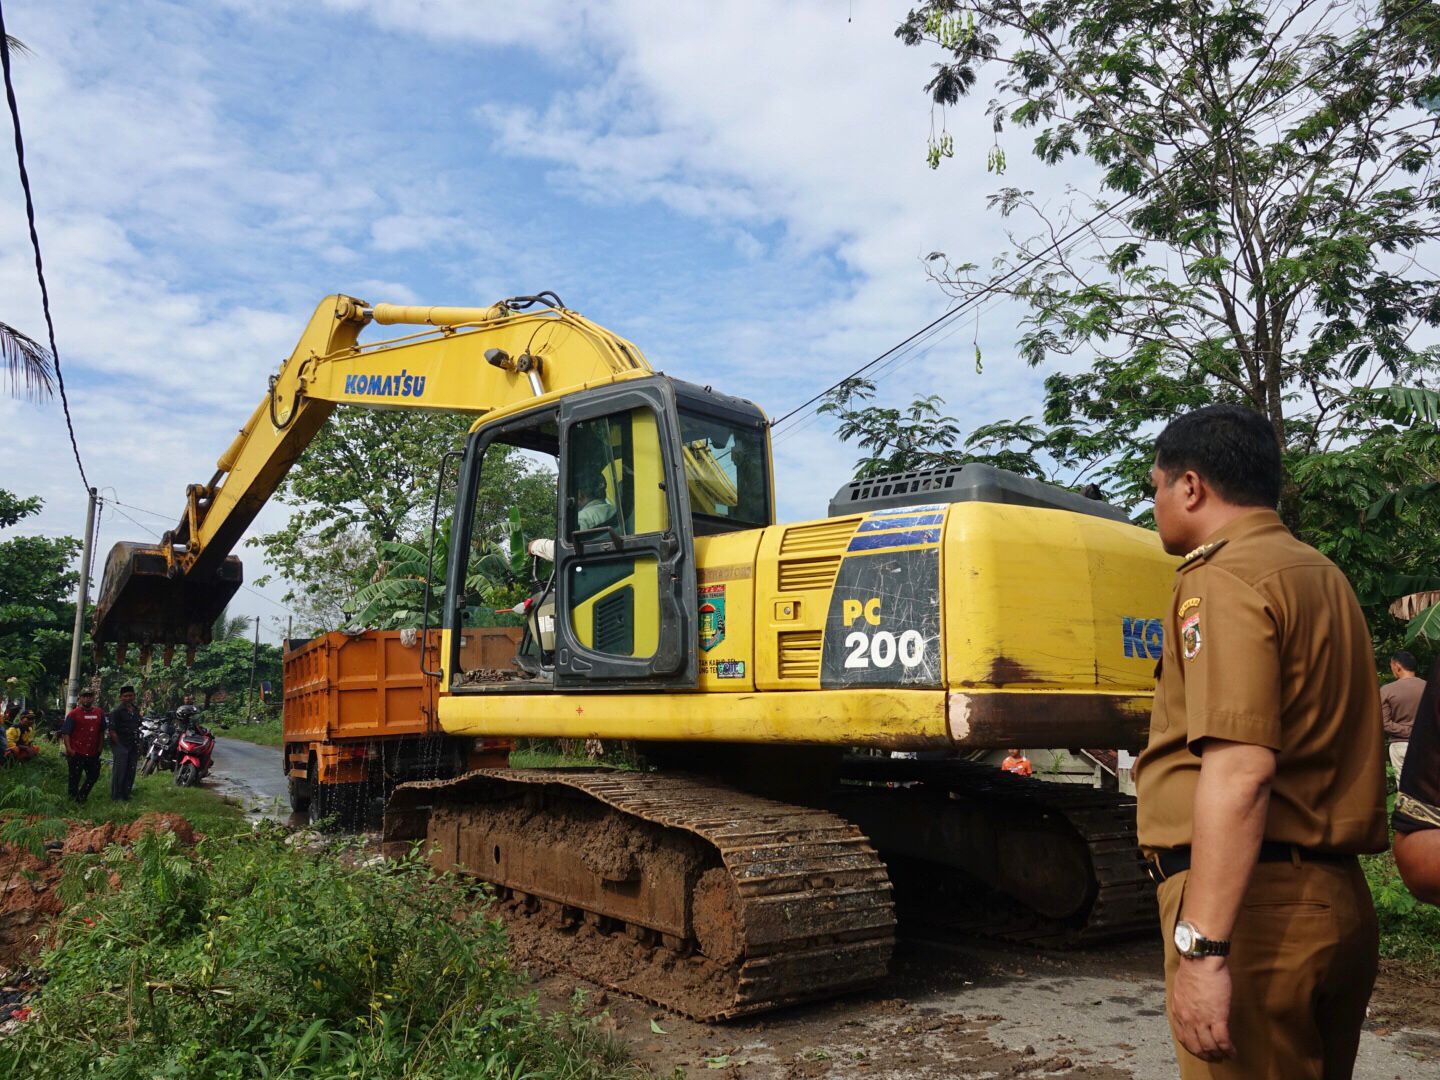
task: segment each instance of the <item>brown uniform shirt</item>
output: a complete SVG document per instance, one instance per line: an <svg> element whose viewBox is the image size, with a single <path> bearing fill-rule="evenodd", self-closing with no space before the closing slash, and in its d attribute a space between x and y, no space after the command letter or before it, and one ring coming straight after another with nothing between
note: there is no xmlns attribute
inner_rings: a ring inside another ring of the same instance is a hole
<svg viewBox="0 0 1440 1080"><path fill-rule="evenodd" d="M1425 681L1415 676L1406 676L1380 687L1383 730L1388 738L1398 741L1406 741L1410 739L1415 719L1425 687Z"/></svg>
<svg viewBox="0 0 1440 1080"><path fill-rule="evenodd" d="M1200 772L1199 741L1208 738L1261 745L1277 750L1277 766L1269 803L1264 839L1330 852L1359 853L1385 850L1383 746L1378 688L1369 631L1351 587L1341 571L1319 552L1295 539L1273 511L1260 510L1238 517L1180 565L1164 634L1161 672L1154 700L1148 744L1137 763L1139 841L1149 853L1191 843L1193 799Z"/></svg>

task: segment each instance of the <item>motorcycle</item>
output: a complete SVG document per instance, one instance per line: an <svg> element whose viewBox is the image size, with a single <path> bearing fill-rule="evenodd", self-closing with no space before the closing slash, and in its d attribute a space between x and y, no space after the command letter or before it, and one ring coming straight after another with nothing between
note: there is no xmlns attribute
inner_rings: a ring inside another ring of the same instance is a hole
<svg viewBox="0 0 1440 1080"><path fill-rule="evenodd" d="M177 737L178 733L171 718L166 717L156 720L146 720L142 728L142 746L145 755L139 770L141 775L148 776L163 768L172 772L176 764Z"/></svg>
<svg viewBox="0 0 1440 1080"><path fill-rule="evenodd" d="M181 786L197 786L200 780L210 772L215 736L207 729L199 725L181 732L177 742L177 763L174 780L175 784Z"/></svg>

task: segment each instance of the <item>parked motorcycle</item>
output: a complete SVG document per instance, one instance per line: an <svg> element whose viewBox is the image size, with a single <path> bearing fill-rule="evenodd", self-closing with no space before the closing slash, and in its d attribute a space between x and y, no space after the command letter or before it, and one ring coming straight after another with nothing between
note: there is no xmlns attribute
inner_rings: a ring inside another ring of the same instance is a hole
<svg viewBox="0 0 1440 1080"><path fill-rule="evenodd" d="M180 733L177 750L178 762L175 774L175 784L182 786L196 786L210 771L215 740L213 734L201 725Z"/></svg>
<svg viewBox="0 0 1440 1080"><path fill-rule="evenodd" d="M140 722L140 776L147 776L159 767L157 760L153 760L153 755L157 755L159 748L156 743L166 743L170 738L168 717L160 716L148 716Z"/></svg>
<svg viewBox="0 0 1440 1080"><path fill-rule="evenodd" d="M199 711L192 705L182 705L175 713L181 727L176 744L176 764L174 782L181 786L197 786L200 780L210 772L214 745L214 735L198 721Z"/></svg>
<svg viewBox="0 0 1440 1080"><path fill-rule="evenodd" d="M156 720L146 719L142 725L141 747L145 756L139 770L141 775L148 776L162 768L172 772L175 767L179 728L170 715Z"/></svg>

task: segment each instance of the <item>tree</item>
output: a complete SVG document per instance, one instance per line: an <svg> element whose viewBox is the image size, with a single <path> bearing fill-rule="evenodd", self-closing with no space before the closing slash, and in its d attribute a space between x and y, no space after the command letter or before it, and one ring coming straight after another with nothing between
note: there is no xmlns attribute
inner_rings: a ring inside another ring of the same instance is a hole
<svg viewBox="0 0 1440 1080"><path fill-rule="evenodd" d="M264 550L268 564L292 583L285 600L298 608L306 632L317 633L350 625L358 609L369 601L356 601L358 592L385 574L386 549L395 544L425 549L441 457L447 450L460 449L473 418L449 414L339 408L313 440L277 492L281 501L296 507L286 528L252 540ZM509 507L520 506L525 527L534 535L554 534L555 494L554 477L509 447L494 446L487 451L476 513L489 542L503 539ZM456 466L448 468L441 499L442 525L452 513Z"/></svg>
<svg viewBox="0 0 1440 1080"><path fill-rule="evenodd" d="M149 665L141 665L133 649L128 655L127 663L103 665L98 672L99 680L108 693L123 685L135 685L144 709L157 713L172 710L180 704L186 694L194 694L201 705L210 706L215 696L223 691L231 701L243 696L250 683L252 652L256 658L256 684L268 681L277 688L281 684L283 661L281 650L272 644L261 642L257 653L252 637L254 622L246 616L221 614L213 626L211 643L197 648L194 667L186 667L183 652L177 651L168 665L156 654Z"/></svg>
<svg viewBox="0 0 1440 1080"><path fill-rule="evenodd" d="M843 441L854 441L869 454L857 461L855 477L864 478L898 472L959 466L979 461L1038 479L1049 479L1043 461L1034 452L1044 433L1025 416L1017 421L999 421L977 427L962 439L960 421L939 411L945 400L938 395L917 396L905 410L867 404L875 395L875 384L863 378L850 378L832 391L817 411L838 417L837 433Z"/></svg>
<svg viewBox="0 0 1440 1080"><path fill-rule="evenodd" d="M351 594L375 571L377 545L418 533L433 499L440 459L446 451L460 446L470 421L459 415L339 408L322 427L276 491L278 500L295 508L286 527L249 541L263 549L269 567L292 583L286 602L309 601L323 610L334 602L337 583L334 555L338 541L345 540L351 556L360 556L346 594Z"/></svg>
<svg viewBox="0 0 1440 1080"><path fill-rule="evenodd" d="M981 71L998 68L989 112L998 142L1012 128L1034 130L1032 153L1048 167L1084 157L1099 172L1097 192L1071 195L1055 207L1020 186L999 189L991 203L1006 218L1029 213L1040 223L1037 234L1017 235L990 278L937 252L931 262L935 278L956 297L1005 294L1029 306L1017 346L1029 364L1078 355L1091 361L1089 369L1047 379L1048 452L1077 467L1094 463L1134 488L1149 454L1143 433L1178 409L1216 400L1238 400L1266 413L1291 457L1329 450L1374 416L1364 391L1383 382L1424 378L1437 358L1416 332L1440 324L1440 280L1422 265L1421 248L1440 233L1440 184L1430 162L1440 140L1438 118L1416 104L1439 91L1440 18L1433 3L1397 0L1379 5L1302 0L1280 7L1250 0L1187 4L1114 0L937 0L913 11L896 32L907 44L938 43L944 56L927 88L940 111L975 91ZM1301 493L1291 489L1286 516L1297 522ZM1081 222L1077 243L1052 244Z"/></svg>
<svg viewBox="0 0 1440 1080"><path fill-rule="evenodd" d="M67 537L16 536L0 541L0 681L8 696L26 695L42 702L57 692L67 675L74 607L72 598L79 575L70 569L81 548L77 540ZM42 500L37 497L22 498L0 488L0 530L7 530L41 510Z"/></svg>
<svg viewBox="0 0 1440 1080"><path fill-rule="evenodd" d="M938 44L942 57L927 88L939 117L993 74L991 170L1007 172L1004 144L1016 129L1030 133L1032 155L1047 168L1086 161L1096 189L1049 200L1022 186L1001 187L990 203L1007 220L1033 219L1039 228L1013 231L991 274L936 251L927 265L944 290L964 301L1001 294L1026 306L1017 350L1030 365L1079 358L1046 378L1042 429L1021 447L1050 461L1071 483L1094 476L1125 503L1141 502L1156 429L1178 412L1216 401L1243 402L1269 417L1289 468L1282 512L1293 529L1338 560L1376 604L1386 574L1434 563L1434 544L1416 523L1437 518L1436 416L1416 406L1440 365L1432 331L1440 322L1440 283L1426 249L1440 234L1440 181L1434 168L1440 120L1431 110L1440 87L1440 12L1431 1L1354 2L1223 0L1177 5L1156 0L933 0L912 11L896 32L907 45ZM1379 505L1385 491L1405 487L1411 499ZM932 164L954 151L937 135Z"/></svg>

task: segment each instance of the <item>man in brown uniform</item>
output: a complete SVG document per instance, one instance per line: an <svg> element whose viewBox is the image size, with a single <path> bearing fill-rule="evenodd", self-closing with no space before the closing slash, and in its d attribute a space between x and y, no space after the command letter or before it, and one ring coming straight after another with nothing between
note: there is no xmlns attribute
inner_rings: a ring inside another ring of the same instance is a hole
<svg viewBox="0 0 1440 1080"><path fill-rule="evenodd" d="M1148 746L1137 761L1139 839L1158 876L1169 1012L1182 1077L1348 1079L1377 966L1378 934L1373 905L1355 854L1386 848L1379 697L1370 635L1352 590L1337 566L1292 536L1275 512L1283 471L1272 427L1260 414L1233 406L1210 406L1175 420L1157 440L1155 519L1163 544L1173 554L1188 553L1179 569L1166 629Z"/></svg>

